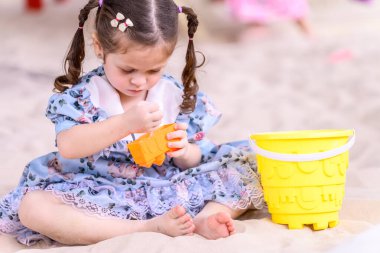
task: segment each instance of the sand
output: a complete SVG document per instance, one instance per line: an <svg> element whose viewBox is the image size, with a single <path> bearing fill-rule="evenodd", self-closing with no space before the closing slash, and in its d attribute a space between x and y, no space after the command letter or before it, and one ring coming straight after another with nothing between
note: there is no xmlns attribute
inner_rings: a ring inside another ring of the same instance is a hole
<svg viewBox="0 0 380 253"><path fill-rule="evenodd" d="M204 1L198 0L191 3L198 12L202 25L196 38L196 47L206 55L206 64L197 72L201 89L207 92L224 115L221 121L210 133L210 137L218 143L248 138L249 133L309 129L356 129L357 141L350 153L350 165L347 177L346 201L363 201L365 206L380 200L376 194L378 190L380 156L377 154L380 147L380 74L378 61L380 57L380 15L380 3L375 2L371 5L360 4L354 1L328 0L311 1L312 12L310 18L314 34L313 38L307 38L300 33L295 25L288 21L272 24L263 36L249 37L240 35L244 28L232 20L224 5L210 6ZM85 1L69 1L62 5L50 0L42 13L25 13L22 7L23 1L2 0L0 4L0 145L0 196L16 186L25 165L34 158L54 150L54 127L44 115L46 104L51 92L54 78L62 72L63 58L77 25L76 17L79 9ZM184 31L167 70L179 79L184 62L184 53L187 40ZM11 252L22 247L4 236L0 236L0 251ZM84 70L90 70L100 63L92 54L90 47ZM355 210L347 209L345 214L359 215L358 220L367 218ZM379 215L369 211L372 225L379 222ZM88 43L90 27L86 27ZM358 177L364 172L369 177ZM360 228L353 233L359 233Z"/></svg>

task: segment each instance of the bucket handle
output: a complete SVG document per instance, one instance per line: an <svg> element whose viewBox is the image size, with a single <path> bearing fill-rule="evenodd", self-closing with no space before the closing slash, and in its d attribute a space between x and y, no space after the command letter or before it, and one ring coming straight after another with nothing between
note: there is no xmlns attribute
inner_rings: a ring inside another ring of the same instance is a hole
<svg viewBox="0 0 380 253"><path fill-rule="evenodd" d="M304 162L321 160L333 157L341 154L347 151L354 145L355 141L355 131L354 131L348 142L342 146L328 151L316 153L308 154L286 154L273 152L260 148L253 139L250 138L250 143L252 148L255 153L270 159L288 162Z"/></svg>

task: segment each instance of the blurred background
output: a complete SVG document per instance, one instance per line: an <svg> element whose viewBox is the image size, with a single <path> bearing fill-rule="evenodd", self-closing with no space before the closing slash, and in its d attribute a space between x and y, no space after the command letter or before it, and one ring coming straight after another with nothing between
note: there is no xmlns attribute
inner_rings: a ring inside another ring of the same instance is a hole
<svg viewBox="0 0 380 253"><path fill-rule="evenodd" d="M217 126L211 131L210 136L217 143L248 138L249 134L259 132L311 129L356 129L357 142L351 152L351 171L379 167L380 131L380 68L378 62L380 58L380 4L378 0L311 0L306 2L309 6L309 12L305 12L302 20L284 16L258 22L241 21L234 11L231 1L184 0L177 3L193 7L199 16L200 26L195 39L196 48L206 56L205 65L197 71L201 90L207 92L224 116ZM78 24L77 18L80 8L86 4L86 0L42 0L43 6L38 10L26 10L26 0L0 0L0 196L16 185L25 165L34 158L54 150L54 125L44 116L48 98L52 95L53 79L64 71L62 67L64 57ZM181 15L181 36L174 54L167 68L170 73L179 79L184 65L187 42L185 16ZM90 37L93 25L87 21L85 28L88 48L84 71L88 71L101 64L92 53ZM348 176L348 181L355 185L355 179Z"/></svg>

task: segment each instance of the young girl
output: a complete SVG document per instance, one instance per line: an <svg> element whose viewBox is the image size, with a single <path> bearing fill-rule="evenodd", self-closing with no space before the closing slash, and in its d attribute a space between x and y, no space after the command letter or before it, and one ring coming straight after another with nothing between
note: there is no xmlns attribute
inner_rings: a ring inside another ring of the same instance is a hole
<svg viewBox="0 0 380 253"><path fill-rule="evenodd" d="M26 167L18 187L0 201L0 231L17 236L19 242L30 245L39 240L52 241L72 245L93 243L120 235L143 231L158 232L172 237L196 233L210 239L227 237L235 232L233 220L250 208L260 208L264 206L262 191L254 162L247 153L247 143L216 146L205 137L205 133L219 120L220 114L204 93L199 92L195 74L196 62L193 40L198 24L197 16L191 8L178 6L171 0L103 0L90 0L80 12L79 24L66 59L66 74L55 79L55 88L58 93L52 96L47 107L46 115L55 125L57 151L33 160ZM176 130L168 134L169 146L178 150L168 153L164 165L145 168L136 165L125 147L142 133L151 132L161 125L176 122ZM187 16L189 41L186 57L186 65L182 74L183 85L170 76L163 74L163 70L176 45L178 33L178 16L182 13ZM96 7L95 31L93 38L95 53L105 64L80 78L85 51L83 28L90 11Z"/></svg>
<svg viewBox="0 0 380 253"><path fill-rule="evenodd" d="M240 22L250 24L254 26L261 26L269 23L279 19L287 19L294 20L295 22L305 34L310 35L310 27L307 21L307 16L309 9L308 5L307 0L226 0L229 6L234 17Z"/></svg>

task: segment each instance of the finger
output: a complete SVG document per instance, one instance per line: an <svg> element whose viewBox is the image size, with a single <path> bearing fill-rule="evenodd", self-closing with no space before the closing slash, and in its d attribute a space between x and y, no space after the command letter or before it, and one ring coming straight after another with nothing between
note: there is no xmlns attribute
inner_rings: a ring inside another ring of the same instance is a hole
<svg viewBox="0 0 380 253"><path fill-rule="evenodd" d="M176 123L174 128L177 130L186 130L188 128L188 124L184 123Z"/></svg>
<svg viewBox="0 0 380 253"><path fill-rule="evenodd" d="M183 148L184 149L180 149L176 151L169 152L167 153L169 156L174 158L177 157L183 156L185 153L185 149Z"/></svg>
<svg viewBox="0 0 380 253"><path fill-rule="evenodd" d="M158 121L152 121L151 126L151 128L155 128L156 129L160 127L161 125L161 120L156 120Z"/></svg>
<svg viewBox="0 0 380 253"><path fill-rule="evenodd" d="M171 148L177 149L181 149L185 147L187 142L183 140L180 141L168 142L168 147Z"/></svg>
<svg viewBox="0 0 380 253"><path fill-rule="evenodd" d="M152 114L150 115L153 122L161 121L162 117L163 119L163 114L161 110L159 110L155 112L150 113Z"/></svg>
<svg viewBox="0 0 380 253"><path fill-rule="evenodd" d="M167 134L167 138L168 140L177 139L187 139L187 132L182 130L177 130L179 131L175 131Z"/></svg>
<svg viewBox="0 0 380 253"><path fill-rule="evenodd" d="M160 126L160 124L158 123L156 124L152 124L148 129L147 127L147 132L151 133L158 129Z"/></svg>
<svg viewBox="0 0 380 253"><path fill-rule="evenodd" d="M154 102L148 102L148 110L150 113L154 113L155 112L160 111L160 107L159 104L158 104Z"/></svg>
<svg viewBox="0 0 380 253"><path fill-rule="evenodd" d="M161 120L154 121L150 120L147 122L146 123L145 128L145 132L152 132L157 129L161 126Z"/></svg>

